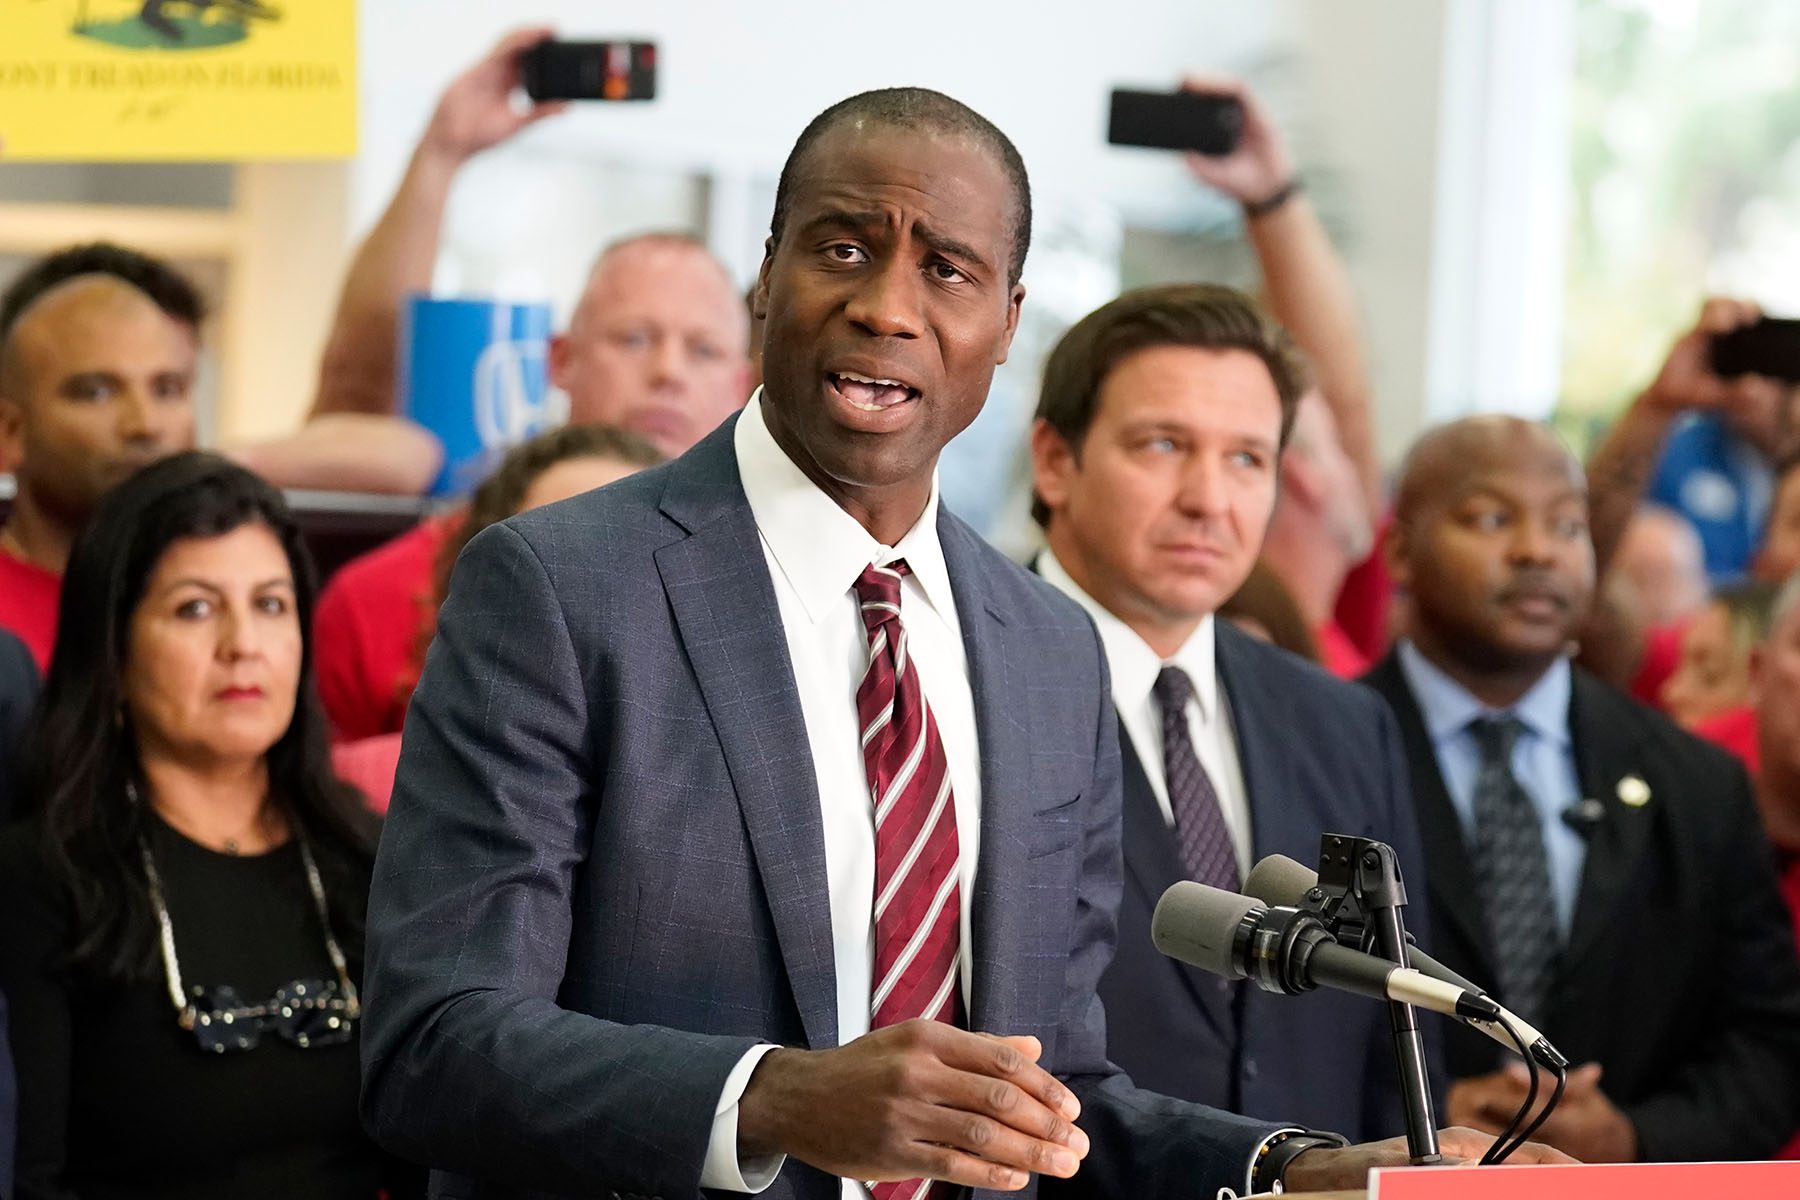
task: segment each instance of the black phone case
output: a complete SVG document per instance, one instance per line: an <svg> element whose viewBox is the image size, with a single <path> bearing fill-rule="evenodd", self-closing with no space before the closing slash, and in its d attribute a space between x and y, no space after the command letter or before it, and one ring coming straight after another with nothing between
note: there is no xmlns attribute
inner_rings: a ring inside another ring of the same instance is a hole
<svg viewBox="0 0 1800 1200"><path fill-rule="evenodd" d="M1155 92L1116 88L1111 95L1108 141L1116 145L1191 151L1212 156L1228 154L1236 147L1243 128L1243 107L1233 97L1193 92Z"/></svg>
<svg viewBox="0 0 1800 1200"><path fill-rule="evenodd" d="M561 42L547 40L522 55L521 70L524 90L534 101L571 100L638 101L654 99L656 81L656 44L640 41Z"/></svg>
<svg viewBox="0 0 1800 1200"><path fill-rule="evenodd" d="M1720 376L1727 377L1755 374L1794 383L1800 383L1800 319L1766 318L1713 339L1711 346L1712 369Z"/></svg>

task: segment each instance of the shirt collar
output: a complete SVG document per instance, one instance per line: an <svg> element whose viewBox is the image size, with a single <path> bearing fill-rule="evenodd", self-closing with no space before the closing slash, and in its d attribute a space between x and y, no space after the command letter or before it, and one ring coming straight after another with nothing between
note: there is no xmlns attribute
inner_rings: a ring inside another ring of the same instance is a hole
<svg viewBox="0 0 1800 1200"><path fill-rule="evenodd" d="M1435 743L1460 734L1477 718L1509 714L1519 719L1532 733L1566 749L1571 745L1568 722L1573 676L1568 659L1559 657L1517 703L1505 709L1495 709L1482 702L1424 656L1410 640L1402 640L1397 648L1401 669L1420 706L1428 730Z"/></svg>
<svg viewBox="0 0 1800 1200"><path fill-rule="evenodd" d="M813 483L776 443L761 413L762 388L757 388L739 417L733 436L742 484L754 520L775 564L790 584L809 620L816 625L848 594L866 566L904 558L929 604L941 613L955 611L949 576L938 535L939 483L935 470L927 506L911 530L892 548L882 546L854 519Z"/></svg>
<svg viewBox="0 0 1800 1200"><path fill-rule="evenodd" d="M1107 655L1115 700L1120 708L1149 701L1158 675L1164 666L1179 666L1190 678L1203 720L1211 720L1216 711L1218 688L1213 614L1206 614L1192 634L1169 660L1163 660L1135 631L1086 592L1067 571L1047 546L1036 561L1040 576L1081 605L1095 623Z"/></svg>

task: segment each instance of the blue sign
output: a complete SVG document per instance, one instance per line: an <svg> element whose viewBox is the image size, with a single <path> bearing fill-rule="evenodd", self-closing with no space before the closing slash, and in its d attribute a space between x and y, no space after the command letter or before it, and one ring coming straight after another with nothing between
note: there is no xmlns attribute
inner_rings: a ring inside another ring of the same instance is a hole
<svg viewBox="0 0 1800 1200"><path fill-rule="evenodd" d="M562 415L548 388L547 356L552 316L548 304L436 298L416 295L410 298L403 317L398 385L401 412L432 431L443 444L446 460L430 494L457 497L471 491L496 465L507 449L559 423Z"/></svg>

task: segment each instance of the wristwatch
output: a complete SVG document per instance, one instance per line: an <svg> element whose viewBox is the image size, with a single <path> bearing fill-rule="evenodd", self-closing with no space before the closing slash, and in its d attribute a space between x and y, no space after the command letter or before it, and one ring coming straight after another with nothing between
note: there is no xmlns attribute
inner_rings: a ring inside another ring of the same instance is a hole
<svg viewBox="0 0 1800 1200"><path fill-rule="evenodd" d="M1262 1147L1252 1171L1251 1180L1255 1193L1280 1193L1284 1191L1283 1177L1287 1168L1301 1153L1314 1148L1341 1148L1348 1145L1347 1139L1337 1135L1296 1131L1276 1135Z"/></svg>

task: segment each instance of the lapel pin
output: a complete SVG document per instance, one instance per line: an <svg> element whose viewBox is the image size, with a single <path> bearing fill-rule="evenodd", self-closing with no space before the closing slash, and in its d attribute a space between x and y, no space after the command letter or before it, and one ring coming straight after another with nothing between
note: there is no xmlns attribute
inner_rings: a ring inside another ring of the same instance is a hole
<svg viewBox="0 0 1800 1200"><path fill-rule="evenodd" d="M1634 774L1626 776L1619 781L1616 792L1618 799L1627 806L1640 809L1650 801L1652 793L1647 783L1639 776Z"/></svg>

